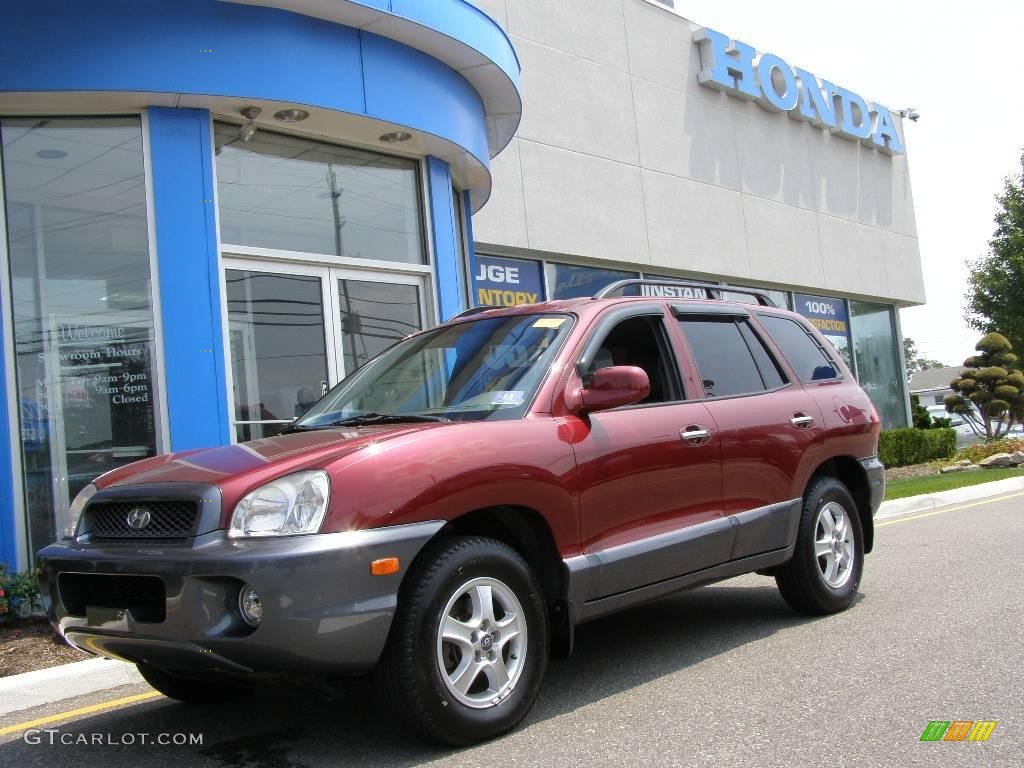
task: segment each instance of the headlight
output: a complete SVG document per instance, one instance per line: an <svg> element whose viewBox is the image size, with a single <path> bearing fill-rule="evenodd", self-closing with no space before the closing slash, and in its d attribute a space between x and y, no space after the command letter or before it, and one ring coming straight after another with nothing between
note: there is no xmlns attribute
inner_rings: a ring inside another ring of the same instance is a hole
<svg viewBox="0 0 1024 768"><path fill-rule="evenodd" d="M314 533L319 530L327 509L330 489L327 473L320 471L303 471L280 478L259 488L245 496L235 507L228 533L229 537L279 536Z"/></svg>
<svg viewBox="0 0 1024 768"><path fill-rule="evenodd" d="M64 534L65 538L69 538L74 537L82 514L88 502L98 491L97 487L91 483L83 488L77 495L73 501L69 509L69 514L70 520L69 527L64 530Z"/></svg>

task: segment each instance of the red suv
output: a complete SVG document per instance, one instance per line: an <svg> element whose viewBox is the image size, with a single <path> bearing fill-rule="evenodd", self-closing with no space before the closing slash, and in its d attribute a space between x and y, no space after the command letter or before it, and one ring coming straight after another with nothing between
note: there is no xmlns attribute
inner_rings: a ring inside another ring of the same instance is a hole
<svg viewBox="0 0 1024 768"><path fill-rule="evenodd" d="M275 438L148 459L102 475L74 500L75 534L39 552L40 579L51 619L69 643L86 651L135 663L154 688L182 701L208 701L241 695L262 682L374 672L388 701L420 734L451 744L469 744L514 728L534 704L549 656L569 654L578 623L684 589L753 571L774 576L785 600L801 613L824 614L847 608L857 591L885 481L876 453L879 420L870 402L836 353L805 320L753 292L758 304L667 297L693 288L623 280L592 298L465 313L443 325L407 338L348 377ZM642 290L659 297L616 295Z"/></svg>

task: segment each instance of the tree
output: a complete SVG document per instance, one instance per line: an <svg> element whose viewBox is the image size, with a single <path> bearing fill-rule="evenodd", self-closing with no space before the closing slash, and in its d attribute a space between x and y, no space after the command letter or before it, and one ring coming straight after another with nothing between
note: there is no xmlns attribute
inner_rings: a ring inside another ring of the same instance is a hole
<svg viewBox="0 0 1024 768"><path fill-rule="evenodd" d="M932 418L927 408L920 403L919 395L911 394L910 398L913 428L922 429L930 429L932 425Z"/></svg>
<svg viewBox="0 0 1024 768"><path fill-rule="evenodd" d="M961 415L977 434L988 439L996 439L1004 436L1015 423L1024 420L1024 374L1020 369L1017 355L1013 353L1012 346L1005 336L997 333L989 333L978 342L976 349L980 354L969 357L964 362L965 370L949 384L954 393L945 397L945 404L947 411Z"/></svg>
<svg viewBox="0 0 1024 768"><path fill-rule="evenodd" d="M1016 349L1024 349L1024 155L1022 155L1020 172L1005 179L1004 192L997 196L996 228L987 255L970 265L969 284L966 296L967 304L965 318L969 326L986 333L997 331L1005 335Z"/></svg>
<svg viewBox="0 0 1024 768"><path fill-rule="evenodd" d="M945 367L943 363L939 361L922 357L917 350L916 343L912 338L908 337L903 338L904 355L907 367L908 383L909 378L912 374L922 370Z"/></svg>

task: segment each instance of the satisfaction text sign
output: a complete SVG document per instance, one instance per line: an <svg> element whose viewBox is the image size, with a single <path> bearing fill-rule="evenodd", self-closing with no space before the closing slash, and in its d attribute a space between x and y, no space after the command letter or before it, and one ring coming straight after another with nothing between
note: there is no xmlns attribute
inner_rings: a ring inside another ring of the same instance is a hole
<svg viewBox="0 0 1024 768"><path fill-rule="evenodd" d="M838 298L796 293L794 297L794 309L816 327L820 333L828 339L850 365L850 325L846 302Z"/></svg>

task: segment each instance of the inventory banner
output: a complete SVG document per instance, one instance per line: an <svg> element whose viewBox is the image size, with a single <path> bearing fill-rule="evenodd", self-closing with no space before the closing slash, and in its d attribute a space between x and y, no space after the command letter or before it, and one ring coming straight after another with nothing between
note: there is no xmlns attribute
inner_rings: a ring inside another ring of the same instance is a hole
<svg viewBox="0 0 1024 768"><path fill-rule="evenodd" d="M835 348L841 355L848 366L852 365L850 347L850 328L849 317L845 300L837 298L796 293L794 297L794 310L804 316Z"/></svg>
<svg viewBox="0 0 1024 768"><path fill-rule="evenodd" d="M489 306L496 307L535 303L544 300L543 280L540 262L477 255L477 268L474 278L473 300L476 306Z"/></svg>

